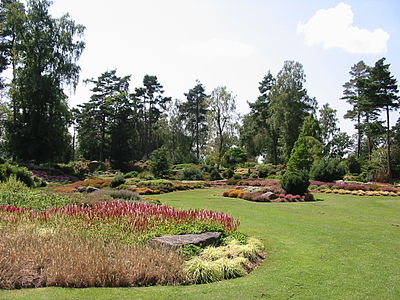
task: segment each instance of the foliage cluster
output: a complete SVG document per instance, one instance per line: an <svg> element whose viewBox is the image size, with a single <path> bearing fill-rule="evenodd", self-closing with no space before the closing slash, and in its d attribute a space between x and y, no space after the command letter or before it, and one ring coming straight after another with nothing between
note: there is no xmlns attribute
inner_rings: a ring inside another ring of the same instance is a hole
<svg viewBox="0 0 400 300"><path fill-rule="evenodd" d="M202 180L204 179L204 175L202 171L199 168L193 167L192 166L184 169L183 168L182 179L183 180Z"/></svg>
<svg viewBox="0 0 400 300"><path fill-rule="evenodd" d="M6 182L0 183L0 205L7 205L30 208L39 209L39 210L46 209L52 207L60 207L65 205L70 204L71 200L66 197L53 193L47 193L35 190L28 187L23 183L15 178L16 177L11 176Z"/></svg>
<svg viewBox="0 0 400 300"><path fill-rule="evenodd" d="M5 181L7 180L12 176L21 181L26 185L30 187L34 186L34 180L33 175L27 168L14 165L6 163L7 164L0 164L0 181Z"/></svg>
<svg viewBox="0 0 400 300"><path fill-rule="evenodd" d="M226 246L214 247L208 247L201 252L199 256L187 261L185 265L185 272L191 282L198 283L207 283L244 276L246 274L253 268L252 264L257 261L263 258L264 245L261 241L253 238L249 238L245 245L236 240L229 241Z"/></svg>

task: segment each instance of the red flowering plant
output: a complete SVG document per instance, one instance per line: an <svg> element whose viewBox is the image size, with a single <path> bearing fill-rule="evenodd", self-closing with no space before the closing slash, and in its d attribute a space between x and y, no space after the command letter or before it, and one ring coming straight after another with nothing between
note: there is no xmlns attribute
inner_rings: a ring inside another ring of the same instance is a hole
<svg viewBox="0 0 400 300"><path fill-rule="evenodd" d="M227 234L236 231L239 225L239 220L232 217L224 213L206 210L180 210L164 205L157 205L146 203L138 203L122 201L111 201L99 203L91 206L80 206L74 205L58 208L53 208L41 211L5 205L0 205L0 220L17 222L27 220L41 224L57 224L57 226L66 226L77 231L87 231L92 234L107 235L116 235L120 236L122 230L124 233L124 238L131 242L142 242L152 237L167 234L198 233L209 231L219 231Z"/></svg>

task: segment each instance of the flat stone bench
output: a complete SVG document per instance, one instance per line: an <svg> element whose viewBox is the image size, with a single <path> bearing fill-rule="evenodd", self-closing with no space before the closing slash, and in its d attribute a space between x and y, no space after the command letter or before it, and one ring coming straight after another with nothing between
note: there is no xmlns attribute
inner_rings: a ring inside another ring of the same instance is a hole
<svg viewBox="0 0 400 300"><path fill-rule="evenodd" d="M218 245L220 240L221 232L204 232L206 233L196 234L170 235L163 236L152 239L149 242L150 245L158 247L161 246L176 249L189 244L198 245L196 246L205 247L211 245Z"/></svg>

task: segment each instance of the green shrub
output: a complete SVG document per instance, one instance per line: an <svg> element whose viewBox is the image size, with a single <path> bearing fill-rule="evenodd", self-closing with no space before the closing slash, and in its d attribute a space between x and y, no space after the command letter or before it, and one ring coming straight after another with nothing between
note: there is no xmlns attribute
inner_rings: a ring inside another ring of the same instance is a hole
<svg viewBox="0 0 400 300"><path fill-rule="evenodd" d="M136 178L138 176L138 172L136 171L131 171L127 173L122 176L126 179L129 178Z"/></svg>
<svg viewBox="0 0 400 300"><path fill-rule="evenodd" d="M182 178L184 180L202 180L204 179L204 175L202 171L198 168L192 166L187 168L186 167L183 171Z"/></svg>
<svg viewBox="0 0 400 300"><path fill-rule="evenodd" d="M274 166L271 164L262 164L257 166L258 173L258 177L261 178L265 178L267 177L274 172Z"/></svg>
<svg viewBox="0 0 400 300"><path fill-rule="evenodd" d="M234 170L231 168L229 168L225 170L224 171L222 174L223 178L228 179L232 178L234 175Z"/></svg>
<svg viewBox="0 0 400 300"><path fill-rule="evenodd" d="M238 164L245 163L247 159L248 154L247 153L244 149L238 147L234 147L227 150L223 157L223 165L227 167L234 167L238 165Z"/></svg>
<svg viewBox="0 0 400 300"><path fill-rule="evenodd" d="M237 231L227 236L222 239L222 244L226 245L227 244L231 241L234 240L238 241L239 243L243 245L247 243L248 239L248 236L240 232Z"/></svg>
<svg viewBox="0 0 400 300"><path fill-rule="evenodd" d="M19 167L15 165L9 164L8 163L0 166L0 181L6 181L10 176L14 176L19 180L26 184L29 188L30 187L34 186L34 181L32 175L32 174L27 168L23 167Z"/></svg>
<svg viewBox="0 0 400 300"><path fill-rule="evenodd" d="M318 162L315 162L312 167L310 172L311 176L312 179L320 181L329 182L342 179L345 174L345 168L344 166L339 159L323 159Z"/></svg>
<svg viewBox="0 0 400 300"><path fill-rule="evenodd" d="M164 147L162 147L152 152L150 161L149 161L151 173L152 172L156 178L164 178L168 176L170 172L170 164L168 160L168 150Z"/></svg>
<svg viewBox="0 0 400 300"><path fill-rule="evenodd" d="M194 257L194 256L198 256L203 250L203 248L199 246L192 244L188 244L184 246L183 245L180 250L182 254L183 254L186 259L190 259Z"/></svg>
<svg viewBox="0 0 400 300"><path fill-rule="evenodd" d="M10 205L19 207L23 207L32 208L40 210L45 209L52 207L60 207L65 205L70 204L71 200L57 194L49 194L36 191L28 187L22 182L17 179L12 175L6 182L0 183L0 204L6 205Z"/></svg>
<svg viewBox="0 0 400 300"><path fill-rule="evenodd" d="M309 171L314 159L313 154L311 150L311 146L309 142L309 138L314 139L311 137L298 136L299 137L294 146L291 152L290 158L287 163L287 167L288 171L293 171L302 170Z"/></svg>
<svg viewBox="0 0 400 300"><path fill-rule="evenodd" d="M114 177L110 184L111 189L112 188L115 188L125 183L126 181L123 176L117 176L115 177Z"/></svg>
<svg viewBox="0 0 400 300"><path fill-rule="evenodd" d="M242 179L242 175L240 174L234 174L233 177L233 179L238 180Z"/></svg>
<svg viewBox="0 0 400 300"><path fill-rule="evenodd" d="M210 179L213 180L218 180L222 179L221 175L220 174L216 168L214 168L210 170Z"/></svg>
<svg viewBox="0 0 400 300"><path fill-rule="evenodd" d="M282 179L281 183L284 190L288 193L296 195L304 195L307 191L309 184L309 178L308 174L304 171L287 171L282 177Z"/></svg>
<svg viewBox="0 0 400 300"><path fill-rule="evenodd" d="M176 170L183 170L189 168L195 167L195 164L189 163L184 163L180 164L177 164L173 166L173 169Z"/></svg>
<svg viewBox="0 0 400 300"><path fill-rule="evenodd" d="M245 168L256 168L257 164L256 162L246 162L239 165L242 167Z"/></svg>
<svg viewBox="0 0 400 300"><path fill-rule="evenodd" d="M153 180L155 179L154 175L150 172L149 171L146 171L139 173L137 177L140 179L147 180Z"/></svg>
<svg viewBox="0 0 400 300"><path fill-rule="evenodd" d="M346 159L345 163L347 170L348 173L353 174L360 174L361 172L361 165L362 167L361 159L357 158L355 155L351 155Z"/></svg>

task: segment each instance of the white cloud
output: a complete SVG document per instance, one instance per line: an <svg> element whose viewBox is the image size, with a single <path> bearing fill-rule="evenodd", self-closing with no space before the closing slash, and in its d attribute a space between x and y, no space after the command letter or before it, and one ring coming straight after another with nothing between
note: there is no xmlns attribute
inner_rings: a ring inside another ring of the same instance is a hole
<svg viewBox="0 0 400 300"><path fill-rule="evenodd" d="M351 53L368 54L378 54L387 52L387 42L390 35L382 29L377 29L370 31L367 29L359 28L353 25L354 14L350 5L341 2L336 7L328 9L320 9L310 18L306 24L299 23L297 27L297 33L304 35L305 41L308 46L317 46L321 45L324 49L339 48Z"/></svg>
<svg viewBox="0 0 400 300"><path fill-rule="evenodd" d="M256 51L256 47L252 45L226 39L217 38L213 38L205 41L198 41L185 44L182 44L178 49L181 54L198 57L237 57L242 58L252 56Z"/></svg>

